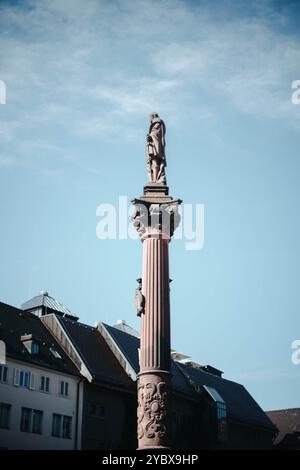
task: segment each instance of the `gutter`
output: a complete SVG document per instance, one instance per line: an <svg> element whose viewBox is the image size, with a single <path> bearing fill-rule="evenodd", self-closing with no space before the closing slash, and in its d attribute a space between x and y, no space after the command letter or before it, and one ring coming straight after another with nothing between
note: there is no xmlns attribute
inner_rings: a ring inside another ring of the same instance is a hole
<svg viewBox="0 0 300 470"><path fill-rule="evenodd" d="M81 446L79 442L78 444L79 438L78 434L79 426L79 400L80 390L80 386L83 381L83 380L82 376L77 383L76 405L75 416L75 436L74 449L76 450L81 449Z"/></svg>

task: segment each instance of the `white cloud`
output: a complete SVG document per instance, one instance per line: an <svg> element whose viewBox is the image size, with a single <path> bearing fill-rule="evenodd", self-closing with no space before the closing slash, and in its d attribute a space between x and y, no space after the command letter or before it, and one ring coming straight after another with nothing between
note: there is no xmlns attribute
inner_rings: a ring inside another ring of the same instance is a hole
<svg viewBox="0 0 300 470"><path fill-rule="evenodd" d="M48 129L54 134L62 130L74 139L90 137L103 138L123 134L127 139L132 137L132 122L138 126L140 118L155 110L174 119L179 109L181 114L196 120L213 117L218 107L252 115L259 119L281 119L295 128L299 127L299 113L290 101L290 81L299 78L300 47L298 38L287 32L288 17L278 14L270 2L253 2L254 17L248 17L232 6L232 17L209 2L204 7L177 0L164 0L158 3L147 0L126 0L111 2L96 0L32 0L21 5L1 4L1 21L0 48L3 52L1 78L7 83L7 104L1 108L2 125L0 133L3 142L12 145L25 135L27 139L50 139ZM130 128L125 123L131 121Z"/></svg>
<svg viewBox="0 0 300 470"><path fill-rule="evenodd" d="M124 84L113 87L107 86L97 86L92 92L93 95L97 100L109 102L119 113L134 114L140 115L142 113L144 114L152 110L154 103L161 107L168 104L167 102L173 95L174 90L178 85L176 80L157 80L148 78L150 79L134 80L129 83Z"/></svg>

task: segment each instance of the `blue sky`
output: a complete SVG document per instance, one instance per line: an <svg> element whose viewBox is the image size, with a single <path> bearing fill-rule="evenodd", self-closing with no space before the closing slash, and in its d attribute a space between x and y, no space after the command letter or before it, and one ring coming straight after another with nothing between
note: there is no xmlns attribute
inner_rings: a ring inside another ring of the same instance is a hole
<svg viewBox="0 0 300 470"><path fill-rule="evenodd" d="M201 251L186 251L184 241L174 240L170 247L172 287L172 343L174 348L189 355L196 361L220 368L226 377L243 383L264 409L299 407L300 367L291 363L291 342L300 338L299 264L299 205L300 199L299 170L300 107L291 103L291 82L300 78L299 2L225 1L72 0L2 1L0 7L0 79L6 81L7 103L0 106L0 177L1 227L0 300L18 306L41 290L46 290L80 316L81 321L91 324L98 320L113 324L120 317L138 330L139 322L135 315L134 300L135 279L141 275L142 246L138 240L99 240L96 236L96 209L100 203L117 204L119 195L126 195L129 200L140 195L146 179L144 148L149 112L157 111L167 123L167 176L172 195L192 204L205 204L205 244Z"/></svg>

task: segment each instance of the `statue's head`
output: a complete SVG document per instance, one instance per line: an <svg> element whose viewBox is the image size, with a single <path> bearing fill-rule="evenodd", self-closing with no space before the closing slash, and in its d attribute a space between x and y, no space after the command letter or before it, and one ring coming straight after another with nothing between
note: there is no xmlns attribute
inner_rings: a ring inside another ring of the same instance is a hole
<svg viewBox="0 0 300 470"><path fill-rule="evenodd" d="M159 117L157 113L153 112L150 114L150 121L152 122L154 119Z"/></svg>

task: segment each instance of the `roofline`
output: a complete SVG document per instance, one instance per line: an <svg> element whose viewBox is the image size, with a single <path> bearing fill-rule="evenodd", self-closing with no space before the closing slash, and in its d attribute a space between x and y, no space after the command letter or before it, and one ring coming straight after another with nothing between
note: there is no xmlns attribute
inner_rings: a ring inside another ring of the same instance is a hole
<svg viewBox="0 0 300 470"><path fill-rule="evenodd" d="M97 329L113 353L120 364L133 381L137 381L137 374L130 363L128 359L124 354L105 326L104 322L99 322L97 326ZM123 360L124 361L120 361L120 355ZM118 353L117 355L116 353L116 349ZM125 368L124 366L125 363Z"/></svg>
<svg viewBox="0 0 300 470"><path fill-rule="evenodd" d="M55 369L49 366L37 364L26 360L25 359L23 360L16 358L10 354L7 354L7 358L14 362L27 365L27 367L33 366L37 368L42 370L46 369L53 372L56 372L62 375L70 376L74 378L81 379L82 377L80 373L76 373L66 372L61 370Z"/></svg>
<svg viewBox="0 0 300 470"><path fill-rule="evenodd" d="M266 414L271 413L285 412L292 411L296 411L294 410L300 411L300 407L296 407L292 408L288 408L273 410L264 411Z"/></svg>
<svg viewBox="0 0 300 470"><path fill-rule="evenodd" d="M243 420L242 418L238 417L234 414L228 413L228 419L236 423L240 423L246 426L253 427L259 427L268 431L272 433L272 428L274 425L273 432L275 434L277 434L277 429L272 420L268 417L266 412L259 407L269 420L270 422L270 427L261 424L256 421ZM204 386L201 384L199 385L195 383L193 379L189 376L188 372L184 371L180 366L182 365L176 363L177 367L188 382L190 382L189 385L194 388L195 392L199 395L199 402L201 397L203 399L210 404L210 401L206 399L205 395L202 392ZM217 377L222 380L228 380L221 377ZM241 386L245 389L247 393L249 393L242 384ZM254 397L249 394L252 398ZM260 405L255 402L258 406ZM207 371L202 371L205 372Z"/></svg>
<svg viewBox="0 0 300 470"><path fill-rule="evenodd" d="M273 434L276 437L278 433L278 429L275 425L270 419L271 423L270 427L261 424L256 421L249 421L243 420L240 418L234 416L236 415L228 415L228 417L229 421L240 424L247 427L256 428L258 427Z"/></svg>
<svg viewBox="0 0 300 470"><path fill-rule="evenodd" d="M47 319L52 317L63 333L67 341L70 345L80 363L80 374L86 378L91 383L93 379L93 376L87 366L84 360L81 355L78 351L70 337L61 323L54 312L40 317L40 321L42 322L64 351L73 362L79 370L79 366L74 360L68 353L64 347L55 335L54 332L47 323Z"/></svg>
<svg viewBox="0 0 300 470"><path fill-rule="evenodd" d="M136 393L136 387L127 387L124 385L117 385L113 384L100 380L96 379L94 379L92 384L93 386L97 386L109 389L109 390L113 390L118 391L123 393L123 392L127 393L131 395L135 395Z"/></svg>
<svg viewBox="0 0 300 470"><path fill-rule="evenodd" d="M199 385L194 382L194 381L186 371L181 368L181 364L174 361L178 370L179 370L182 375L190 388L193 390L196 396L195 397L195 401L200 402L202 398L208 405L211 405L211 401L207 399L205 395L203 392L203 385ZM196 399L197 395L198 399Z"/></svg>

